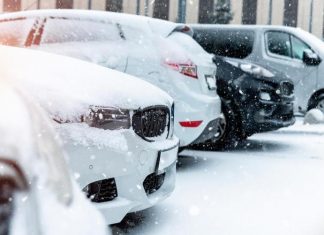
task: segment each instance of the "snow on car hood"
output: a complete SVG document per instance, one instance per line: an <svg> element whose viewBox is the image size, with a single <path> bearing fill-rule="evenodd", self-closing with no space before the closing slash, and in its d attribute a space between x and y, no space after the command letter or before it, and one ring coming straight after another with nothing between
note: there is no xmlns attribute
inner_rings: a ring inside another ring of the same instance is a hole
<svg viewBox="0 0 324 235"><path fill-rule="evenodd" d="M6 77L21 84L31 92L45 109L54 117L58 117L64 120L72 120L79 117L87 112L88 108L92 105L99 106L114 107L126 109L137 109L157 105L165 105L170 107L173 101L171 97L158 88L146 82L134 77L90 63L62 56L37 51L1 46L0 51L1 75Z"/></svg>

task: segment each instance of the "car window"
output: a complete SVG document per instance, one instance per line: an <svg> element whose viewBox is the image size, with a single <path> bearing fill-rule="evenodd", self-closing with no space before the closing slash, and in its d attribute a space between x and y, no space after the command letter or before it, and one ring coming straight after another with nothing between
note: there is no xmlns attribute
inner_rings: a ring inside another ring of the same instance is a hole
<svg viewBox="0 0 324 235"><path fill-rule="evenodd" d="M255 36L253 31L245 30L230 30L226 29L226 30L219 29L211 30L210 29L204 30L200 30L198 29L193 31L195 31L194 38L207 52L215 54L219 56L223 56L242 59L247 57L252 53L253 49L254 40Z"/></svg>
<svg viewBox="0 0 324 235"><path fill-rule="evenodd" d="M307 49L311 49L308 45L299 39L293 36L291 36L292 49L293 57L293 58L301 60L303 59L303 52Z"/></svg>
<svg viewBox="0 0 324 235"><path fill-rule="evenodd" d="M0 21L0 44L5 45L12 46L23 47L28 37L29 32L30 32L33 27L34 23L34 19L14 19L12 20L6 20Z"/></svg>
<svg viewBox="0 0 324 235"><path fill-rule="evenodd" d="M282 56L288 57L292 57L291 52L291 45L290 38L289 34L281 32L268 32L266 33L267 43L267 48L270 53Z"/></svg>
<svg viewBox="0 0 324 235"><path fill-rule="evenodd" d="M113 41L122 39L119 33L117 26L109 22L87 21L75 19L51 18L47 20L42 37L41 44L58 43L69 42L92 41Z"/></svg>
<svg viewBox="0 0 324 235"><path fill-rule="evenodd" d="M184 33L178 32L173 32L168 38L171 40L175 42L186 50L194 54L205 54L206 52L193 38L188 35Z"/></svg>

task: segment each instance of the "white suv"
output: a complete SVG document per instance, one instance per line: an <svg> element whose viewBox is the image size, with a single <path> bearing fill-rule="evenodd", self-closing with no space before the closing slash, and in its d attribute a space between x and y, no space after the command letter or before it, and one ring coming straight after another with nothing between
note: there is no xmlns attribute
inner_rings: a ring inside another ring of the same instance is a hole
<svg viewBox="0 0 324 235"><path fill-rule="evenodd" d="M219 121L222 116L221 111L220 99L216 93L216 83L215 79L216 67L212 60L212 56L204 51L191 37L193 33L188 26L180 25L166 21L139 16L115 13L77 10L43 10L39 11L22 12L0 15L0 42L8 45L31 48L66 55L88 61L137 76L163 89L175 100L175 134L179 137L181 146L197 143L202 143L219 135ZM182 39L186 46L182 46ZM133 89L139 89L136 85Z"/></svg>
<svg viewBox="0 0 324 235"><path fill-rule="evenodd" d="M0 59L2 67L11 78L30 92L56 123L56 128L63 138L65 148L70 156L69 163L78 182L88 196L104 214L108 224L120 222L127 213L144 209L152 206L169 196L175 187L176 163L179 140L173 134L173 99L161 90L146 82L128 75L93 64L71 58L58 55L18 48L1 46L0 51Z"/></svg>

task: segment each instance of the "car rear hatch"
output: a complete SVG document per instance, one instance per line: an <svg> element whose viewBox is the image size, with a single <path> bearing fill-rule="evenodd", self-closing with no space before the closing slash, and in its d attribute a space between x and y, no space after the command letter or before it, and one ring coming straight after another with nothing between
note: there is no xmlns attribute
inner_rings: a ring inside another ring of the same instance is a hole
<svg viewBox="0 0 324 235"><path fill-rule="evenodd" d="M185 25L184 28L176 28L168 37L168 39L174 42L183 49L183 51L194 66L196 66L197 75L197 79L200 85L200 89L204 94L214 96L216 88L216 66L212 60L213 56L205 51L197 42L193 40L191 32Z"/></svg>

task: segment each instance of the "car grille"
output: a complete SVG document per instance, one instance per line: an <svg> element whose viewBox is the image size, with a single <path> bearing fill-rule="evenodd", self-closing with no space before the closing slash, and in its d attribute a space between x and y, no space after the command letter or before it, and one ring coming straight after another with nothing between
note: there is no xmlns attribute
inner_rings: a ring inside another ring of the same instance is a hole
<svg viewBox="0 0 324 235"><path fill-rule="evenodd" d="M165 173L158 175L157 175L154 173L146 177L146 178L143 183L143 186L147 195L151 194L155 192L159 189L160 189L164 182L165 177Z"/></svg>
<svg viewBox="0 0 324 235"><path fill-rule="evenodd" d="M158 106L160 107L150 107L143 110L141 110L135 111L132 120L132 126L136 134L143 138L144 139L149 141L153 141L152 137L153 138L155 138L161 136L167 131L169 130L170 120L169 122L170 117L168 108L163 106Z"/></svg>
<svg viewBox="0 0 324 235"><path fill-rule="evenodd" d="M284 96L289 96L293 94L294 90L294 86L291 82L285 81L283 82L281 82L280 85L280 94Z"/></svg>
<svg viewBox="0 0 324 235"><path fill-rule="evenodd" d="M92 202L100 203L101 202L111 201L117 197L118 195L116 183L114 178L109 178L111 179L106 179L94 182L90 184L82 190L86 192L88 199L89 197Z"/></svg>

